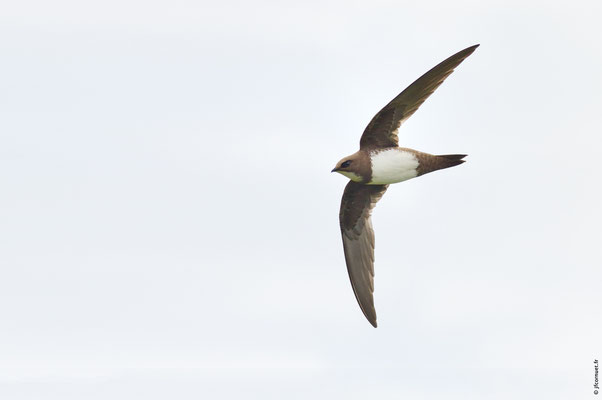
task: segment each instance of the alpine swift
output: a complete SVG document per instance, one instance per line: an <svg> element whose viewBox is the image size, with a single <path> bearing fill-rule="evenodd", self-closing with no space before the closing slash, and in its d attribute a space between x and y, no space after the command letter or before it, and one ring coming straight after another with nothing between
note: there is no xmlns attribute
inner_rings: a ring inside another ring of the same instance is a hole
<svg viewBox="0 0 602 400"><path fill-rule="evenodd" d="M377 113L366 127L360 139L360 150L338 162L332 172L337 172L350 179L343 193L339 217L347 269L355 296L364 315L373 326L377 328L376 315L373 298L374 286L374 248L375 238L370 217L373 208L387 190L389 184L400 182L434 171L455 166L464 162L465 154L434 155L398 146L398 129L442 83L462 61L472 54L479 45L477 44L456 53L427 72L415 81Z"/></svg>

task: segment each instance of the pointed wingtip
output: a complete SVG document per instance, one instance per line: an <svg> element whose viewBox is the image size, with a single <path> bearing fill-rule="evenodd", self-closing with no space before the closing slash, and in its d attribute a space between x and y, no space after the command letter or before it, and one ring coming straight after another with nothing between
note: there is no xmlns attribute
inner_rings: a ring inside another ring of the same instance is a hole
<svg viewBox="0 0 602 400"><path fill-rule="evenodd" d="M365 316L369 323L375 328L377 328L377 324L376 315L369 316L365 314Z"/></svg>
<svg viewBox="0 0 602 400"><path fill-rule="evenodd" d="M375 328L377 328L377 320L375 311L373 307L371 309L368 313L366 310L362 304L363 303L359 303L362 311L367 321Z"/></svg>
<svg viewBox="0 0 602 400"><path fill-rule="evenodd" d="M480 45L481 44L477 44L470 46L460 52L460 53L464 52L469 54L468 55L472 54Z"/></svg>

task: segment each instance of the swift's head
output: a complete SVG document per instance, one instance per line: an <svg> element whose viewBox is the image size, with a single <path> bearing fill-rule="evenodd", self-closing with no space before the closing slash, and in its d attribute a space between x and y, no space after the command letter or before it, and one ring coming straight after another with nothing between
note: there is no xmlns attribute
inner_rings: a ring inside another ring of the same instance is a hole
<svg viewBox="0 0 602 400"><path fill-rule="evenodd" d="M366 176L365 168L366 168L365 161L363 155L359 152L349 156L342 159L337 163L335 167L331 172L337 172L347 177L351 180L357 182L363 181Z"/></svg>

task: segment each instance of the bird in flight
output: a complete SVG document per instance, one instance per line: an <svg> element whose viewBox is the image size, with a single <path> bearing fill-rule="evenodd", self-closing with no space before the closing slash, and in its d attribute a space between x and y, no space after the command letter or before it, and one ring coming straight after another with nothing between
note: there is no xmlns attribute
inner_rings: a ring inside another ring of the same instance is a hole
<svg viewBox="0 0 602 400"><path fill-rule="evenodd" d="M350 179L343 193L339 215L346 265L355 296L364 315L373 326L377 328L376 315L373 298L374 286L374 248L375 238L370 217L373 208L387 190L389 184L400 182L434 171L455 166L464 162L465 154L434 155L398 146L398 129L441 84L454 70L458 65L474 52L478 44L467 48L451 56L421 76L379 111L372 119L361 136L359 151L339 161L331 172L337 172Z"/></svg>

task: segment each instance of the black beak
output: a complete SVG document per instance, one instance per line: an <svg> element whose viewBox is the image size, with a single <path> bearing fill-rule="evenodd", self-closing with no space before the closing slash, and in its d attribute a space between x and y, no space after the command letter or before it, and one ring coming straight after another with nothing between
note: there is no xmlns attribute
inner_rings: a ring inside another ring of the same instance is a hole
<svg viewBox="0 0 602 400"><path fill-rule="evenodd" d="M335 172L338 171L338 168L335 168L331 170L331 172Z"/></svg>

